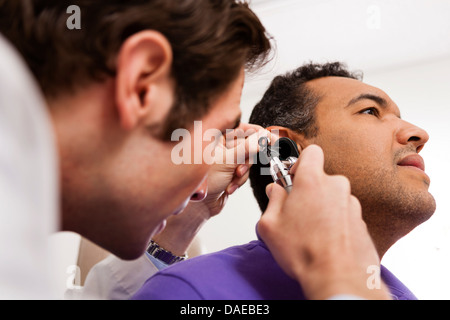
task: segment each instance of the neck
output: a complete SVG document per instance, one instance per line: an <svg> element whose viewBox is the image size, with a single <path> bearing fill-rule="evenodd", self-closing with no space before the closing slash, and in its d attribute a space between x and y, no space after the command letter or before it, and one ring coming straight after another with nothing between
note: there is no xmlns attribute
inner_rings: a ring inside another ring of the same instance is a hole
<svg viewBox="0 0 450 320"><path fill-rule="evenodd" d="M108 87L108 83L103 84L95 84L72 95L62 95L57 98L48 100L53 126L57 140L60 168L61 202L62 206L61 213L62 230L75 230L74 224L77 224L77 214L67 208L66 201L69 195L73 194L74 190L84 190L88 193L87 182L93 177L90 173L95 172L102 164L100 151L104 149L106 144L104 137L109 136L101 132L107 127L106 122L111 122L110 120L114 115L109 106L112 106L111 93Z"/></svg>
<svg viewBox="0 0 450 320"><path fill-rule="evenodd" d="M385 253L399 240L415 228L408 223L397 218L396 214L386 214L383 212L371 212L363 211L363 216L368 228L368 229L378 253L380 260L384 257Z"/></svg>

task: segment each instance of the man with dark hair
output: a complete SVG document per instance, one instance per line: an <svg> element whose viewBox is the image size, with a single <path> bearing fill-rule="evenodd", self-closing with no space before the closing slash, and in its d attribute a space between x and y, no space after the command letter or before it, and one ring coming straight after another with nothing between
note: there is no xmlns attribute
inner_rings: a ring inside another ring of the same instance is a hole
<svg viewBox="0 0 450 320"><path fill-rule="evenodd" d="M275 78L263 98L254 109L250 121L294 140L302 151L309 154L312 144L323 148L324 158L317 157L318 165L323 165L327 174L336 175L335 179L349 179L348 187L360 202L363 216L380 259L394 243L432 215L435 210L435 200L428 191L430 180L424 172L424 161L418 154L428 140L427 133L401 119L399 109L387 94L381 90L363 83L360 75L351 73L340 63L315 64L311 63L299 68L294 72ZM311 288L325 280L315 277L314 264L316 251L300 251L296 253L306 265L310 262L311 276L304 271L297 273L285 268L279 252L275 248L294 246L298 249L297 240L292 238L293 233L289 232L285 237L280 232L277 246L273 246L274 240L270 238L272 254L264 242L260 240L194 259L165 270L148 280L135 297L141 299L304 299L302 288L305 284L311 297ZM265 215L274 210L274 203L268 203L267 196L272 199L277 186L271 184L271 177L261 176L261 165L253 165L250 176L255 195L261 208L265 212L262 219L264 226L257 229L265 233L267 228L274 228L272 215L267 221ZM393 298L398 299L415 299L414 295L396 278L385 267L367 264L366 285L378 289L384 285L380 282L371 282L371 274L379 271ZM313 228L305 228L300 221L292 221L292 231L297 228L297 238L308 237L310 245L321 244L325 235L316 233ZM304 194L291 192L284 206L284 211L295 203L302 205L309 194L320 190L308 190L305 185L314 186L313 180L309 177L303 181ZM347 252L327 252L325 258L336 257ZM305 170L300 170L301 162L294 174L301 175ZM294 186L301 181L302 176L295 176ZM310 204L303 209L314 215ZM356 242L348 245L361 248L361 243ZM328 218L321 214L319 224ZM312 278L317 283L311 287ZM342 281L348 275L342 273ZM331 297L324 292L323 298ZM297 278L298 282L288 276Z"/></svg>
<svg viewBox="0 0 450 320"><path fill-rule="evenodd" d="M173 130L184 127L205 114L211 109L211 101L219 96L239 75L244 65L247 70L259 67L266 61L270 47L264 28L257 17L244 2L228 0L210 1L176 1L154 0L150 1L136 0L132 1L116 0L105 2L87 0L69 1L51 1L45 0L23 1L1 0L0 5L0 30L16 47L25 58L26 62L37 79L46 97L53 100L64 94L78 93L79 89L120 76L121 50L132 36L147 30L153 30L163 35L170 45L172 62L168 72L174 83L175 100L163 126L148 127L168 140ZM76 4L80 9L81 29L69 31L65 21L70 18L67 9ZM145 92L141 87L140 98L145 98Z"/></svg>
<svg viewBox="0 0 450 320"><path fill-rule="evenodd" d="M356 72L351 73L339 63L332 63L321 65L312 63L303 66L294 71L283 76L279 76L275 78L262 99L255 107L250 118L250 122L257 124L265 128L276 126L286 128L303 135L307 138L315 137L319 133L316 121L316 106L320 100L320 96L311 90L307 85L309 81L330 76L337 77L343 77L362 81L362 74ZM254 191L254 195L262 211L266 211L268 200L265 191L266 186L272 182L271 175L260 175L261 165L255 166L250 170L251 174L251 185Z"/></svg>
<svg viewBox="0 0 450 320"><path fill-rule="evenodd" d="M123 259L130 260L142 256L151 238L165 227L166 219L181 212L191 199L199 201L207 196L208 163L175 165L170 157L176 142L170 141L173 129L184 128L193 131L195 120L202 120L202 136L209 128L223 132L238 127L241 115L239 103L246 72L264 65L272 46L262 24L246 3L232 0L132 0L94 1L1 0L0 5L0 31L16 48L36 79L44 95L55 134L59 160L61 213L58 219L60 230L76 232ZM234 166L226 175L223 189L214 194L219 202L226 196L228 184L241 179L238 166ZM78 6L81 17L80 29L68 29L66 23L70 16L67 10L69 6ZM218 212L198 212L198 219L203 219ZM27 95L25 86L23 92L16 88L15 96ZM202 209L216 209L212 203ZM208 145L202 141L201 151ZM14 108L14 104L1 107ZM13 218L15 212L8 212Z"/></svg>
<svg viewBox="0 0 450 320"><path fill-rule="evenodd" d="M223 131L234 128L240 117L239 100L244 80L244 68L251 69L264 63L271 46L262 24L245 3L228 0L216 1L203 0L173 1L164 0L144 1L112 1L102 2L89 0L71 1L24 1L2 1L0 8L0 30L18 49L36 78L47 100L58 142L61 173L61 229L78 233L124 259L133 259L141 256L154 232L163 228L165 219L182 210L182 206L191 196L202 199L195 191L205 195L205 178L209 165L174 165L171 160L171 151L174 145L170 138L173 129L183 127L191 130L195 119L203 119L203 131L213 128ZM66 24L69 15L66 11L69 5L78 5L81 13L81 30L68 30Z"/></svg>
<svg viewBox="0 0 450 320"><path fill-rule="evenodd" d="M401 119L399 109L386 93L361 82L361 75L346 72L342 65L336 63L321 65L310 64L297 70L293 73L275 79L265 96L253 111L250 122L269 128L279 128L286 135L292 138L303 148L311 144L318 144L325 152L325 173L345 175L351 182L352 192L360 201L364 218L381 258L393 244L420 224L429 219L435 210L435 200L428 191L430 180L424 172L424 161L418 154L423 148L429 137L425 131L412 125ZM255 166L250 175L254 193L262 210L266 208L265 189L266 184L261 180ZM302 101L294 96L288 97L282 92L288 85L299 90L294 92L309 98ZM285 105L294 105L305 112L291 113L285 109ZM339 102L343 110L333 107ZM287 120L290 113L292 118Z"/></svg>

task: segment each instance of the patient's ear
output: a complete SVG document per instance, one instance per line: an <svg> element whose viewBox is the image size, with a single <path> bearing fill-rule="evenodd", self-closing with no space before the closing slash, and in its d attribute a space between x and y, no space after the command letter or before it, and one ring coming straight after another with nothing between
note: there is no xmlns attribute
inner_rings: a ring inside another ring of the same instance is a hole
<svg viewBox="0 0 450 320"><path fill-rule="evenodd" d="M265 129L269 131L270 131L274 134L278 135L281 139L281 137L285 137L289 138L294 141L297 145L298 149L300 152L310 144L307 140L303 134L294 131L288 128L279 126L271 126Z"/></svg>
<svg viewBox="0 0 450 320"><path fill-rule="evenodd" d="M173 81L171 81L172 51L169 41L159 32L149 30L136 33L127 39L122 45L119 51L117 59L116 93L116 103L120 119L120 123L123 128L128 130L133 128L138 124L144 122L151 122L146 124L148 127L153 122L157 123L163 121L170 108L173 104L174 94L174 90Z"/></svg>

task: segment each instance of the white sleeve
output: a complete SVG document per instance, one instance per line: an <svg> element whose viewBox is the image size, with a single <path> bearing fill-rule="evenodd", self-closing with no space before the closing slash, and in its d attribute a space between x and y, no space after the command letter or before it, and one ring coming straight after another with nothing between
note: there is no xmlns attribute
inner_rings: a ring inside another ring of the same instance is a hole
<svg viewBox="0 0 450 320"><path fill-rule="evenodd" d="M30 73L11 45L0 35L0 285L0 299L40 299L55 298L50 273L50 260L47 246L49 234L56 231L58 210L58 168L54 137L44 100Z"/></svg>
<svg viewBox="0 0 450 320"><path fill-rule="evenodd" d="M70 292L70 289L66 294L66 298L71 299L91 299L114 300L127 300L133 296L140 288L148 278L155 274L158 270L154 264L144 255L138 259L133 261L125 261L120 259L113 255L111 255L94 266L87 275L84 287L78 292Z"/></svg>

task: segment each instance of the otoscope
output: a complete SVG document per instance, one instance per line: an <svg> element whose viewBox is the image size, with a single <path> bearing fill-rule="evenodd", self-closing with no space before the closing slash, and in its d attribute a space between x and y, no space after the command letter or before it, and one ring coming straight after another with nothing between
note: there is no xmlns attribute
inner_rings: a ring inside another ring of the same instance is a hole
<svg viewBox="0 0 450 320"><path fill-rule="evenodd" d="M266 153L269 160L270 173L274 182L284 187L284 188L289 194L293 184L290 170L294 165L298 159L299 153L296 143L289 138L283 137L276 141L273 146L270 145L270 141L268 137L263 137L259 140L260 152Z"/></svg>

